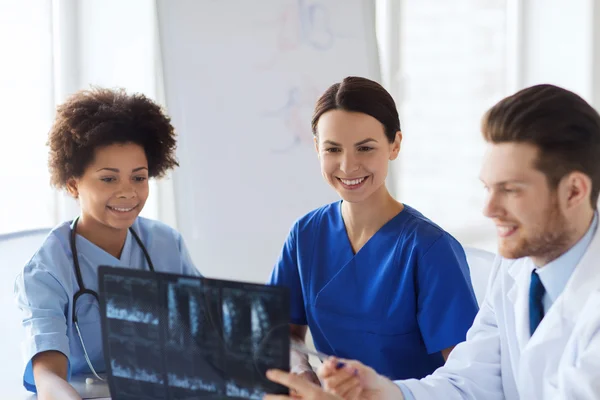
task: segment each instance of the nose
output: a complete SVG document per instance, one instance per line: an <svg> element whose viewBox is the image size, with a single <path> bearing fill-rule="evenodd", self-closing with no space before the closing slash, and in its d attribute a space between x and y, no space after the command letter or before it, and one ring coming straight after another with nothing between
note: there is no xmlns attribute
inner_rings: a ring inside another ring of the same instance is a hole
<svg viewBox="0 0 600 400"><path fill-rule="evenodd" d="M340 170L345 174L349 174L359 169L359 164L357 159L354 154L350 152L346 152L345 154L341 156L340 166Z"/></svg>
<svg viewBox="0 0 600 400"><path fill-rule="evenodd" d="M116 197L128 199L133 198L134 198L138 195L134 187L131 182L127 181L120 184L119 190Z"/></svg>
<svg viewBox="0 0 600 400"><path fill-rule="evenodd" d="M491 219L503 216L505 212L504 213L504 208L501 201L496 193L491 190L487 195L484 205L483 210L483 215Z"/></svg>

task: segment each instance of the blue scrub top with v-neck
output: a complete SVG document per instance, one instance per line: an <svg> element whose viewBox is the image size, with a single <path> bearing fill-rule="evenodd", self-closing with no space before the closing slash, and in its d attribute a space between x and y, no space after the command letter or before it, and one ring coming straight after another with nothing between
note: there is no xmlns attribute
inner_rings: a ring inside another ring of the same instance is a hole
<svg viewBox="0 0 600 400"><path fill-rule="evenodd" d="M31 360L36 354L50 350L62 352L68 358L68 376L91 372L84 357L83 350L72 321L72 315L76 312L84 342L92 364L98 373L105 371L105 365L101 332L99 304L92 295L83 295L77 301L77 309L73 310L73 296L79 289L74 270L70 241L72 222L65 222L51 231L40 248L16 278L14 289L17 303L23 314L22 324L25 332L22 348L24 363L23 383L26 389L36 392ZM138 217L132 227L141 239L149 254L156 271L196 276L200 276L189 255L182 237L177 231L158 221ZM98 266L105 265L149 270L142 250L129 231L119 260L80 235L76 235L76 243L81 272L85 288L98 292Z"/></svg>
<svg viewBox="0 0 600 400"><path fill-rule="evenodd" d="M291 303L291 323L309 326L316 348L322 352L340 357L359 360L372 367L379 373L392 379L422 378L444 364L440 351L464 341L478 309L463 248L453 237L407 204L402 211L388 222L354 255L341 213L341 202L336 202L313 211L298 220L293 226L270 278L270 284L286 286L290 289Z"/></svg>

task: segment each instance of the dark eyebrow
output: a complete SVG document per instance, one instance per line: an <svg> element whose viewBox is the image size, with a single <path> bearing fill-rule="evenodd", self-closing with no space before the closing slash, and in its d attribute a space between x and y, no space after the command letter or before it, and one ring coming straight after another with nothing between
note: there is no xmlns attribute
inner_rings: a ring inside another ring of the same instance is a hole
<svg viewBox="0 0 600 400"><path fill-rule="evenodd" d="M367 143L372 142L378 143L376 142L378 141L372 138L368 138L355 143L355 146L360 146ZM334 142L330 140L326 140L325 142L324 140L324 144L329 144L335 146L341 147L341 144Z"/></svg>
<svg viewBox="0 0 600 400"><path fill-rule="evenodd" d="M516 180L506 180L508 181L504 181L496 183L495 186L504 186L513 184L518 185L522 185L526 183L527 182Z"/></svg>
<svg viewBox="0 0 600 400"><path fill-rule="evenodd" d="M356 143L355 146L359 146L370 142L374 142L377 143L377 140L376 140L372 138L368 138L366 139L365 139Z"/></svg>
<svg viewBox="0 0 600 400"><path fill-rule="evenodd" d="M492 186L500 187L512 184L521 185L525 185L526 183L525 181L515 180L505 180L507 181L503 181L495 183ZM480 178L479 179L483 184L487 185L486 182L482 181L484 180Z"/></svg>
<svg viewBox="0 0 600 400"><path fill-rule="evenodd" d="M102 168L96 171L97 172L104 170L107 170L112 172L119 173L120 171L120 170L116 168L104 167L106 168ZM132 172L137 172L141 170L149 170L147 169L149 168L141 166L143 167L138 167L132 170Z"/></svg>

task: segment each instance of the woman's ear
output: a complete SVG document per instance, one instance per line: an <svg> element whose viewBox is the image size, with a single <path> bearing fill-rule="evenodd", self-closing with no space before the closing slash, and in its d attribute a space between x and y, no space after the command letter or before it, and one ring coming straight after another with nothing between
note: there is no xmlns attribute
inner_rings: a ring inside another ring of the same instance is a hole
<svg viewBox="0 0 600 400"><path fill-rule="evenodd" d="M390 143L391 147L390 160L394 160L397 158L401 148L402 137L402 133L401 131L397 131L395 137L394 142Z"/></svg>
<svg viewBox="0 0 600 400"><path fill-rule="evenodd" d="M74 198L77 199L79 195L78 190L78 183L76 179L74 178L69 178L66 183L66 189L69 194Z"/></svg>

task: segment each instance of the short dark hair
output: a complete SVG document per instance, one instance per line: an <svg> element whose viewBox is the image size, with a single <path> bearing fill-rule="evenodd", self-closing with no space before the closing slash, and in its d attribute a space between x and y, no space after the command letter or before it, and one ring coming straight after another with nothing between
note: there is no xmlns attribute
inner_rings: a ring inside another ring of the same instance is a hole
<svg viewBox="0 0 600 400"><path fill-rule="evenodd" d="M76 92L58 107L54 123L50 131L47 144L49 148L49 167L52 185L58 188L64 188L69 178L82 176L88 165L93 161L95 150L99 147L119 143L134 143L143 147L148 161L148 172L150 177L159 177L164 175L166 171L178 165L175 155L176 144L175 133L169 118L156 103L141 94L128 95L123 89L94 88Z"/></svg>
<svg viewBox="0 0 600 400"><path fill-rule="evenodd" d="M352 76L345 78L342 82L336 83L331 86L321 95L316 104L312 120L312 130L314 135L317 135L317 125L320 118L323 114L331 110L339 109L352 112L358 112L367 114L378 120L384 127L386 136L390 143L394 142L397 132L401 130L399 117L395 102L390 94L377 82L365 78Z"/></svg>
<svg viewBox="0 0 600 400"><path fill-rule="evenodd" d="M482 121L482 131L485 141L493 143L503 143L507 142L528 143L537 147L540 152L535 167L544 173L551 188L555 189L563 177L572 172L578 171L589 176L592 182L591 197L591 205L595 210L600 190L600 116L596 110L577 94L562 88L544 83L524 89L500 101L487 112Z"/></svg>

